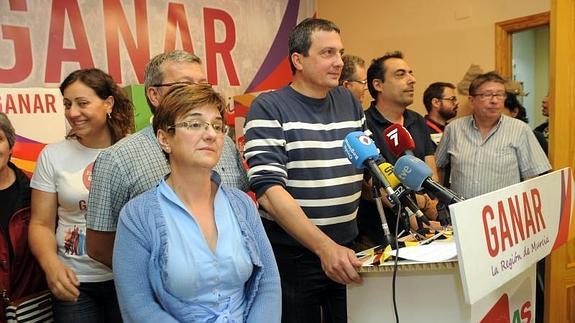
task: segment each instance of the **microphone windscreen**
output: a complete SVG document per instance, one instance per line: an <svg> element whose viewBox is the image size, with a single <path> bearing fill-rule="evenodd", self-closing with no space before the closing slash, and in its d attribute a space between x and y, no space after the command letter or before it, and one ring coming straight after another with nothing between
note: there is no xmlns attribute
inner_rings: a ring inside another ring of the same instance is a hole
<svg viewBox="0 0 575 323"><path fill-rule="evenodd" d="M408 155L404 155L398 159L394 167L394 173L404 186L416 192L421 190L423 182L428 178L432 176L432 170L421 160L414 156Z"/></svg>
<svg viewBox="0 0 575 323"><path fill-rule="evenodd" d="M379 153L372 139L361 131L356 131L348 134L343 141L342 147L346 156L350 161L356 168L360 169L364 168L364 162L369 159L375 160L379 157Z"/></svg>
<svg viewBox="0 0 575 323"><path fill-rule="evenodd" d="M393 174L394 166L391 164L386 162L379 165L378 166L381 171L388 181L391 187L394 189L400 184L400 180L396 177L394 173Z"/></svg>
<svg viewBox="0 0 575 323"><path fill-rule="evenodd" d="M407 150L411 151L415 149L415 143L409 132L406 128L401 125L397 124L392 124L383 131L383 136L387 146L393 155L397 157L401 155Z"/></svg>

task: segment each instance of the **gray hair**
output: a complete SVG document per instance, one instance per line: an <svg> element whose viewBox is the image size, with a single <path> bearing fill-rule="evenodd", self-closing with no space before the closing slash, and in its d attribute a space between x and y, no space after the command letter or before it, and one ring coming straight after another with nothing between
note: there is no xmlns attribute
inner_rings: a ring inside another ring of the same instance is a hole
<svg viewBox="0 0 575 323"><path fill-rule="evenodd" d="M344 55L342 58L344 64L339 80L339 85L342 85L344 81L351 81L353 77L357 70L357 66L365 68L365 61L361 57L352 55ZM362 80L355 80L358 81L364 81Z"/></svg>
<svg viewBox="0 0 575 323"><path fill-rule="evenodd" d="M9 146L10 150L14 146L16 137L15 130L10 121L5 113L1 112L0 113L0 128L4 133L7 139Z"/></svg>
<svg viewBox="0 0 575 323"><path fill-rule="evenodd" d="M163 70L162 70L161 66L164 62L168 61L173 62L187 62L191 63L202 64L202 62L200 58L194 54L181 50L175 50L173 51L167 52L159 54L153 57L147 65L144 72L144 79L145 93L147 93L149 87L153 86L155 84L161 84L164 78ZM150 107L153 107L146 94L146 99Z"/></svg>

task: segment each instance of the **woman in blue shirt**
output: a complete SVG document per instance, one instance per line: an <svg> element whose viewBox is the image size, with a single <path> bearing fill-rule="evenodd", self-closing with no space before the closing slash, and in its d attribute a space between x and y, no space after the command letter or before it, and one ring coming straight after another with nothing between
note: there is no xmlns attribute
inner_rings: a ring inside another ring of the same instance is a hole
<svg viewBox="0 0 575 323"><path fill-rule="evenodd" d="M223 118L225 102L208 84L172 85L157 111L153 123L160 146L167 156L172 171L156 187L131 200L123 209L120 215L114 248L113 267L118 296L123 319L127 322L279 322L281 317L281 295L279 275L272 251L254 204L245 193L221 184L220 176L212 170L220 158L226 130Z"/></svg>

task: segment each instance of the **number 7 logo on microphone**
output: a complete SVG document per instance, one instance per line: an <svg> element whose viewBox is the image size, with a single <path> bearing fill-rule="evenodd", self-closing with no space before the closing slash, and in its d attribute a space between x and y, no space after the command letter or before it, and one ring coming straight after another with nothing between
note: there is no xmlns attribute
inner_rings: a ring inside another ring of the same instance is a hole
<svg viewBox="0 0 575 323"><path fill-rule="evenodd" d="M399 145L398 138L398 130L399 129L395 128L390 131L391 132L384 134L390 139L388 140L393 141L394 146L396 147Z"/></svg>

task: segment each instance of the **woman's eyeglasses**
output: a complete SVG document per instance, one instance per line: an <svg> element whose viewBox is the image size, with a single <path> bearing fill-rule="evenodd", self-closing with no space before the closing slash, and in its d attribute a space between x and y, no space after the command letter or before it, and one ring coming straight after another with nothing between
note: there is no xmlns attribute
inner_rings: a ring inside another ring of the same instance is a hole
<svg viewBox="0 0 575 323"><path fill-rule="evenodd" d="M183 121L175 124L167 128L168 131L172 130L176 128L185 128L189 131L197 132L202 130L207 131L210 125L214 131L218 134L224 134L227 132L228 128L222 120L217 120L213 122L209 122L197 119L193 119L191 120Z"/></svg>

